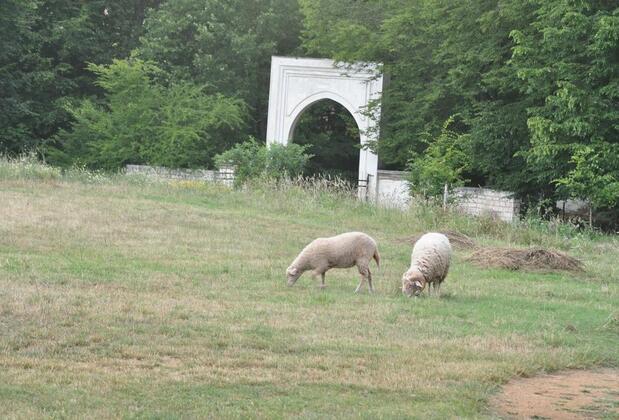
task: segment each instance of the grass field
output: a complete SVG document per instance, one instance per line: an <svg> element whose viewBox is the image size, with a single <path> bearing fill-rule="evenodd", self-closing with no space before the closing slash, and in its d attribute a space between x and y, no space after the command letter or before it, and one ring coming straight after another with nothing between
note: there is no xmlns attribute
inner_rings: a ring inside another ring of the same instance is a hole
<svg viewBox="0 0 619 420"><path fill-rule="evenodd" d="M567 368L619 367L619 241L615 238L575 232L564 226L529 223L514 227L484 219L474 220L418 206L406 213L372 207L316 189L262 187L249 191L231 191L219 186L190 182L167 183L83 173L61 175L58 171L33 164L12 164L0 161L0 418L74 417L182 417L269 418L292 417L434 418L490 416L487 399L511 378ZM539 245L563 250L585 261L586 273L530 273L480 269L465 262L467 251L457 249L451 273L442 288L442 298L405 299L398 291L401 275L409 264L411 247L401 239L423 231L455 229L486 245L515 246ZM354 269L329 271L324 291L306 273L293 288L286 287L284 270L303 246L313 238L352 230L362 230L377 239L384 267L374 271L376 295L352 294L359 277Z"/></svg>

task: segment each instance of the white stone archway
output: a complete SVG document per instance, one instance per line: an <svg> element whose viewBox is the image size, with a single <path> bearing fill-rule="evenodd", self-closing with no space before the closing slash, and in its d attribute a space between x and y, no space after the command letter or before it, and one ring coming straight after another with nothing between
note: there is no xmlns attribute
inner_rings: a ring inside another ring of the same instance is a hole
<svg viewBox="0 0 619 420"><path fill-rule="evenodd" d="M367 117L364 112L371 101L381 98L383 78L377 71L377 66L373 64L357 65L341 65L329 59L297 58L272 56L267 129L267 144L279 143L287 144L302 113L315 102L325 99L330 99L342 105L352 114L359 128L361 145L365 145L379 134L375 119ZM378 165L378 156L368 149L362 147L359 158L359 197L374 199L376 194L376 185ZM375 115L378 116L381 109L377 108Z"/></svg>

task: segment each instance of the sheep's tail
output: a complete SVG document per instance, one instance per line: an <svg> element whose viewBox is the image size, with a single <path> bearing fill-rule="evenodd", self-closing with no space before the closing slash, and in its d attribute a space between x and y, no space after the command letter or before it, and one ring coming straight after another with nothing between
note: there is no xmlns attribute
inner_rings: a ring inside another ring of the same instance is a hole
<svg viewBox="0 0 619 420"><path fill-rule="evenodd" d="M373 258L376 262L378 268L380 268L380 256L377 248L376 248L374 253Z"/></svg>

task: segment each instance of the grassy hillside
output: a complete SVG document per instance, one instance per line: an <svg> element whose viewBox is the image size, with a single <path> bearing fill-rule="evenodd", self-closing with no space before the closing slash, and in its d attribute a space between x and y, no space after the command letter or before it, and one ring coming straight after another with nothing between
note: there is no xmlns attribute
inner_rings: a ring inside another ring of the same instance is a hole
<svg viewBox="0 0 619 420"><path fill-rule="evenodd" d="M416 206L409 213L373 208L324 189L264 186L250 191L231 191L219 186L192 182L157 182L76 172L66 174L31 163L12 164L2 160L0 172L0 417L261 417L435 417L488 415L487 400L508 378L571 367L619 366L619 242L614 238L577 233L565 227L531 223L515 227L484 219L475 220ZM409 263L411 246L402 240L422 231L452 229L473 237L481 245L519 246L538 245L562 249L586 262L586 273L530 273L477 268L464 261L470 251L457 249L451 273L442 288L443 298L407 299L398 292L399 280ZM352 230L363 230L377 239L384 267L374 275L377 294L352 294L359 277L354 269L328 272L324 291L306 273L293 288L286 287L284 270L303 246L313 238Z"/></svg>

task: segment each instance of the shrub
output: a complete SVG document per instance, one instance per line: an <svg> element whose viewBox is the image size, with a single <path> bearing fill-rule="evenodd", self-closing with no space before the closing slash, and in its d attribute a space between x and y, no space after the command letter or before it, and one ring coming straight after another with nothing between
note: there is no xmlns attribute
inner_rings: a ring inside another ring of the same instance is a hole
<svg viewBox="0 0 619 420"><path fill-rule="evenodd" d="M469 136L460 134L449 128L454 121L454 117L450 117L444 124L441 132L437 138L426 142L428 146L423 154L413 153L408 163L408 180L411 193L415 195L420 195L426 198L436 198L442 195L445 183L451 188L464 185L465 181L463 175L470 167L470 151L468 150Z"/></svg>
<svg viewBox="0 0 619 420"><path fill-rule="evenodd" d="M275 144L268 147L266 154L266 173L268 177L278 179L284 176L291 177L295 177L302 174L307 167L309 160L314 156L309 154L305 153L309 146L303 146L293 143L287 145Z"/></svg>
<svg viewBox="0 0 619 420"><path fill-rule="evenodd" d="M241 185L249 180L264 177L272 179L281 179L285 177L296 177L304 172L312 155L305 153L307 147L292 143L287 145L274 144L267 148L264 144L259 143L251 136L246 142L239 144L225 152L215 156L215 163L220 168L227 165L235 166L235 185Z"/></svg>

